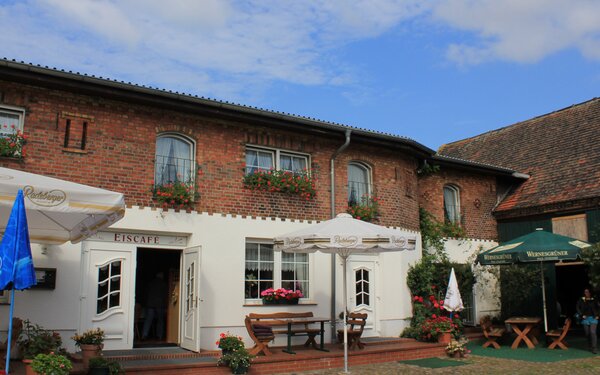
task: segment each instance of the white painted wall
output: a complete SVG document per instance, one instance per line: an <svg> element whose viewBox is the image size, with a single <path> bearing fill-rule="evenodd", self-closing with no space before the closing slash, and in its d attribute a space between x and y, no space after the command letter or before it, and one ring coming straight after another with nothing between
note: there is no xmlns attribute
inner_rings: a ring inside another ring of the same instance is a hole
<svg viewBox="0 0 600 375"><path fill-rule="evenodd" d="M56 283L56 288L52 290L39 289L35 290L17 291L15 297L14 316L24 320L28 319L33 323L39 324L46 328L50 328L59 332L67 349L74 351L74 344L70 338L78 329L79 315L79 309L80 281L81 277L80 264L81 244L67 244L60 246L47 246L46 255L42 254L42 246L38 244L32 244L32 253L35 267L52 268L57 268ZM9 305L2 304L0 308L0 319L4 341L8 329Z"/></svg>
<svg viewBox="0 0 600 375"><path fill-rule="evenodd" d="M486 250L498 245L495 241L472 239L447 239L445 242L445 249L451 261L458 263L472 264L472 268L476 278L476 282L473 288L476 308L475 315L475 322L478 323L480 318L485 315L489 315L494 316L500 314L500 296L498 278L490 271L495 266L482 266L474 263L476 255L481 251Z"/></svg>
<svg viewBox="0 0 600 375"><path fill-rule="evenodd" d="M158 234L188 237L187 247L201 245L200 301L201 349L216 350L215 342L221 332L227 331L242 336L250 346L243 319L249 312L302 311L311 311L317 316L330 317L331 289L331 255L320 253L311 254L310 285L310 298L305 306L271 306L253 305L244 299L245 243L247 238L270 240L276 236L306 227L315 222L262 218L255 218L217 214L176 212L134 207L127 209L124 219L112 226L110 231ZM70 338L79 328L89 326L86 322L80 322L81 306L80 300L82 280L88 276L82 274L82 244L72 245L50 246L46 255L41 254L41 246L33 244L34 266L58 268L56 290L32 290L16 293L15 316L30 319L46 328L60 331L67 350L75 351L74 342ZM397 336L408 323L411 313L410 294L406 285L406 274L409 265L421 258L420 233L402 230L407 236L417 236L417 250L373 255L378 259L379 267L377 278L377 306L380 334L386 336ZM336 270L337 312L342 311L341 268L338 260ZM1 329L7 330L8 305L0 305ZM119 246L134 254L138 245ZM285 345L285 336L276 338L275 345ZM326 341L330 340L330 330L326 328ZM128 303L133 306L133 292ZM297 342L305 340L300 337Z"/></svg>

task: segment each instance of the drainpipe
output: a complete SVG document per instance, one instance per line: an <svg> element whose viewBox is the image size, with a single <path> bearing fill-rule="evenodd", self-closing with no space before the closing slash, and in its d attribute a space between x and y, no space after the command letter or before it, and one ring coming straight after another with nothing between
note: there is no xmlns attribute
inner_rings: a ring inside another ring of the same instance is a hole
<svg viewBox="0 0 600 375"><path fill-rule="evenodd" d="M343 150L347 148L350 143L351 130L347 129L345 133L345 143L335 151L330 160L330 167L331 195L330 193L331 201L331 217L332 219L336 217L335 206L335 159ZM336 254L331 254L331 288L332 292L331 301L331 333L332 341L336 336L336 328L335 324L336 318L336 285L335 281L336 277Z"/></svg>

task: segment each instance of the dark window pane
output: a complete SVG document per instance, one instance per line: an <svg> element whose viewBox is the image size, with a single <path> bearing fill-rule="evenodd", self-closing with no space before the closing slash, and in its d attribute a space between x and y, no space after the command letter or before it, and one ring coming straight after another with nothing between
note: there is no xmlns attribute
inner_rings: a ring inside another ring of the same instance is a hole
<svg viewBox="0 0 600 375"><path fill-rule="evenodd" d="M363 277L362 279L366 281L369 281L369 271L363 270L363 274L362 272Z"/></svg>
<svg viewBox="0 0 600 375"><path fill-rule="evenodd" d="M119 277L114 277L116 278L112 278L110 284L110 288L111 292L116 291L120 291L120 284L121 278Z"/></svg>
<svg viewBox="0 0 600 375"><path fill-rule="evenodd" d="M97 297L100 298L105 296L108 292L108 281L106 281L104 282L99 284L98 287L98 293Z"/></svg>
<svg viewBox="0 0 600 375"><path fill-rule="evenodd" d="M108 274L108 265L106 266L100 267L98 273L98 282L101 282L107 279L109 275Z"/></svg>
<svg viewBox="0 0 600 375"><path fill-rule="evenodd" d="M97 314L99 314L107 310L107 305L108 299L109 298L105 297L100 299L97 301Z"/></svg>
<svg viewBox="0 0 600 375"><path fill-rule="evenodd" d="M111 276L121 275L121 261L116 261L111 263Z"/></svg>
<svg viewBox="0 0 600 375"><path fill-rule="evenodd" d="M363 303L366 305L370 305L369 299L369 295L367 294L365 294L363 299Z"/></svg>
<svg viewBox="0 0 600 375"><path fill-rule="evenodd" d="M259 272L259 279L264 280L273 280L273 271L271 270L262 270L260 271Z"/></svg>
<svg viewBox="0 0 600 375"><path fill-rule="evenodd" d="M108 306L112 307L119 306L120 304L120 293L118 292L110 295L110 305Z"/></svg>

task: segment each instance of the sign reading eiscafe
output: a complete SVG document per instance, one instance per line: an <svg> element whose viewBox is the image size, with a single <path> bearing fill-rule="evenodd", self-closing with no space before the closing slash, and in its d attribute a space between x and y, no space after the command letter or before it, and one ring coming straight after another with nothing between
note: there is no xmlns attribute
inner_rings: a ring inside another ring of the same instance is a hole
<svg viewBox="0 0 600 375"><path fill-rule="evenodd" d="M158 235L121 232L99 232L88 239L94 241L109 242L146 245L161 245L182 246L186 246L187 242L187 237L183 236L176 236Z"/></svg>

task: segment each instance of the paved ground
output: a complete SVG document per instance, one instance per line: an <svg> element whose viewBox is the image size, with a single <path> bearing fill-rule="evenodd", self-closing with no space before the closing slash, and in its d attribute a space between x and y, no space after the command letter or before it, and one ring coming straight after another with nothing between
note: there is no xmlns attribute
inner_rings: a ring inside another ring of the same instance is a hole
<svg viewBox="0 0 600 375"><path fill-rule="evenodd" d="M450 367L432 369L408 365L395 362L351 367L350 371L352 375L391 374L470 374L476 375L485 374L525 374L529 375L542 374L546 375L559 374L577 375L582 374L600 374L600 356L583 359L544 363L523 361L476 356L472 356L462 360L468 364L464 366ZM292 374L303 375L313 374L316 375L330 375L344 373L339 369L333 370L324 370L305 372L295 372Z"/></svg>

